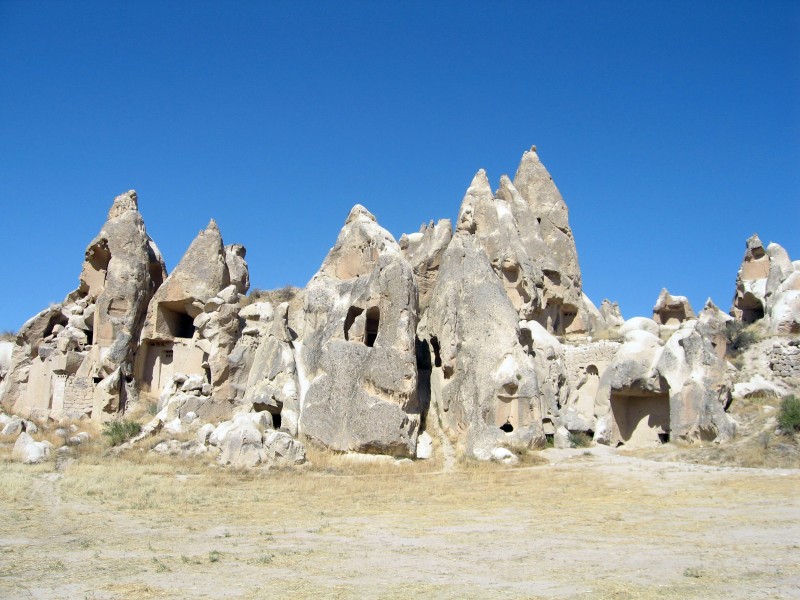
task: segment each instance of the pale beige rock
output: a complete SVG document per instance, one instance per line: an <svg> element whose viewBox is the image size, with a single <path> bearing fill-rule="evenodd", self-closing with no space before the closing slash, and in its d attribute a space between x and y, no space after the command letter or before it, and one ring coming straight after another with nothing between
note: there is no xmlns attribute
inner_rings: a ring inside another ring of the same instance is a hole
<svg viewBox="0 0 800 600"><path fill-rule="evenodd" d="M297 435L300 410L299 395L299 385L293 345L288 329L288 303L283 303L277 307L270 332L264 337L256 351L247 381L244 402L253 406L254 410L267 410L273 415L273 419L280 419L280 424L275 429L284 429L292 435Z"/></svg>
<svg viewBox="0 0 800 600"><path fill-rule="evenodd" d="M656 323L673 327L677 327L686 320L697 318L688 300L685 296L675 296L670 294L666 288L662 288L656 303L653 309L653 319Z"/></svg>
<svg viewBox="0 0 800 600"><path fill-rule="evenodd" d="M53 445L46 441L41 442L37 442L29 435L23 432L18 437L12 449L12 459L26 464L33 464L45 461L50 455Z"/></svg>
<svg viewBox="0 0 800 600"><path fill-rule="evenodd" d="M765 311L766 284L770 269L770 261L761 241L755 233L746 241L746 251L737 276L736 289L731 310L731 316L746 323L751 323L764 317Z"/></svg>
<svg viewBox="0 0 800 600"><path fill-rule="evenodd" d="M368 452L414 456L421 411L418 401L415 338L417 319L417 290L413 271L393 237L378 225L374 216L358 204L351 211L336 243L304 291L304 322L301 333L302 342L296 356L300 387L300 433L336 450Z"/></svg>
<svg viewBox="0 0 800 600"><path fill-rule="evenodd" d="M13 398L16 411L46 410L59 417L71 413L81 414L95 409L96 416L123 408L130 399L135 399L135 389L129 385L133 374L133 358L148 301L165 277L165 268L157 248L145 231L135 191L116 197L100 232L87 248L78 289L67 296L63 304L50 307L25 324L18 335L13 365L3 395ZM105 381L103 393L108 401L103 405L93 400L95 384Z"/></svg>
<svg viewBox="0 0 800 600"><path fill-rule="evenodd" d="M605 324L608 329L612 329L620 327L624 322L618 303L609 301L608 299L604 299L601 303L599 310L603 318Z"/></svg>
<svg viewBox="0 0 800 600"><path fill-rule="evenodd" d="M545 299L546 303L545 309L562 304L570 311L579 307L581 288L581 275L575 243L569 224L568 209L551 176L540 160L535 147L524 154L514 178L513 185L527 203L538 224L542 239L547 248L554 267L552 271L543 266ZM566 330L570 327L561 325Z"/></svg>
<svg viewBox="0 0 800 600"><path fill-rule="evenodd" d="M136 361L135 376L140 392L156 396L176 373L200 376L211 385L214 402L205 402L196 412L202 419L223 418L230 415L242 392L232 385L231 373L239 367L230 360L241 333L241 325L239 317L239 291L249 285L243 247L236 245L225 247L217 223L212 219L206 229L195 238L174 270L159 289L150 303L141 336L141 346ZM236 272L232 282L229 262Z"/></svg>
<svg viewBox="0 0 800 600"><path fill-rule="evenodd" d="M452 237L452 222L448 219L442 219L434 225L432 221L429 225L423 224L419 232L412 234L403 234L399 241L399 245L406 258L413 268L417 281L419 293L419 314L423 314L427 308L437 278L442 256Z"/></svg>
<svg viewBox="0 0 800 600"><path fill-rule="evenodd" d="M250 286L248 263L245 261L246 251L245 247L240 244L225 245L225 261L229 271L230 283L234 285L238 293L242 294L246 294Z"/></svg>
<svg viewBox="0 0 800 600"><path fill-rule="evenodd" d="M456 232L444 256L430 306L420 330L430 348L432 365L431 384L432 405L447 436L460 444L468 455L487 460L496 447L530 447L544 444L538 383L533 361L522 346L518 316L478 239L467 228Z"/></svg>

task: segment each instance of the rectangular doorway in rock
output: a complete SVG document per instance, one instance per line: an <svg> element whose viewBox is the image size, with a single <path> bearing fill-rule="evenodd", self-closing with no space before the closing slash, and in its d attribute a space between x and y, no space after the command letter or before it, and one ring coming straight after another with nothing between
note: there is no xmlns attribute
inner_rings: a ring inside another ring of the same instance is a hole
<svg viewBox="0 0 800 600"><path fill-rule="evenodd" d="M511 433L520 426L519 419L519 399L515 397L499 397L495 411L495 425L507 433Z"/></svg>
<svg viewBox="0 0 800 600"><path fill-rule="evenodd" d="M368 347L373 347L378 335L380 316L380 311L378 307L370 307L366 313L365 336L365 342Z"/></svg>
<svg viewBox="0 0 800 600"><path fill-rule="evenodd" d="M161 332L177 338L191 339L196 331L193 322L193 317L186 313L185 308L178 303L160 303L158 307L157 324L157 329Z"/></svg>
<svg viewBox="0 0 800 600"><path fill-rule="evenodd" d="M619 441L627 445L644 445L654 443L662 443L669 440L670 426L670 410L669 395L665 393L635 393L611 393L611 404L612 412L620 437Z"/></svg>

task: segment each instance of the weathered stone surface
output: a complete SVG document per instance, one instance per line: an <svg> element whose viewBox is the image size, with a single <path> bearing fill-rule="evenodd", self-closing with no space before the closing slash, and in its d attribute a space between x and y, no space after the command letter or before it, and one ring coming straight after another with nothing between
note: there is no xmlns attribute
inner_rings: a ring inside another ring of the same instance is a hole
<svg viewBox="0 0 800 600"><path fill-rule="evenodd" d="M283 303L277 307L270 331L264 338L256 351L247 381L244 402L253 406L257 410L267 410L280 419L280 427L293 435L297 435L300 411L299 386L294 350L288 328L288 303Z"/></svg>
<svg viewBox="0 0 800 600"><path fill-rule="evenodd" d="M421 316L427 308L437 278L442 256L452 237L452 222L448 219L442 219L434 225L432 221L427 225L423 224L418 233L408 234L403 234L399 241L399 245L406 258L413 268L417 281L419 293L419 311Z"/></svg>
<svg viewBox="0 0 800 600"><path fill-rule="evenodd" d="M538 383L532 358L522 348L518 316L478 239L466 228L455 234L445 253L430 306L420 330L430 348L432 365L431 384L432 410L436 410L445 432L454 441L458 441L468 455L486 459L496 447L527 447L544 444Z"/></svg>
<svg viewBox="0 0 800 600"><path fill-rule="evenodd" d="M33 464L45 461L50 455L53 445L46 441L41 442L37 442L29 435L24 432L20 434L15 443L12 452L12 459L26 464Z"/></svg>
<svg viewBox="0 0 800 600"><path fill-rule="evenodd" d="M540 160L535 147L524 154L514 178L513 185L527 203L539 226L540 235L547 249L555 269L551 271L543 267L545 277L544 284L546 306L556 306L560 304L575 308L579 307L581 288L581 275L574 238L570 228L567 207L551 176ZM537 241L532 244L533 249L539 245ZM535 249L530 255L536 256Z"/></svg>
<svg viewBox="0 0 800 600"><path fill-rule="evenodd" d="M249 284L243 246L225 246L216 223L212 219L206 229L195 238L177 266L154 296L149 306L136 363L136 382L142 392L155 397L177 372L198 377L201 387L208 383L213 401L199 401L193 409L201 419L227 418L243 394L242 384L247 376L240 373L248 366L244 351L235 352L242 330L242 321L239 316L240 290L246 290Z"/></svg>
<svg viewBox="0 0 800 600"><path fill-rule="evenodd" d="M609 301L608 299L604 299L601 303L599 310L602 316L607 329L612 329L620 327L624 322L618 303Z"/></svg>
<svg viewBox="0 0 800 600"><path fill-rule="evenodd" d="M746 251L737 276L736 287L731 314L735 318L746 323L751 323L764 317L765 309L766 284L770 269L770 260L758 235L754 234L746 241Z"/></svg>
<svg viewBox="0 0 800 600"><path fill-rule="evenodd" d="M594 440L614 445L621 443L636 445L664 442L676 438L691 440L702 439L721 441L729 440L735 434L735 424L725 412L730 400L731 383L727 372L726 361L718 355L711 338L703 334L704 326L696 319L682 324L663 347L658 337L645 330L630 329L625 336L625 342L601 377L596 399L597 425Z"/></svg>
<svg viewBox="0 0 800 600"><path fill-rule="evenodd" d="M165 281L153 298L148 309L142 337L148 340L171 340L175 338L191 337L185 327L185 315L193 319L203 311L205 304L231 283L222 237L216 222L212 219L206 228L195 238L174 270Z"/></svg>
<svg viewBox="0 0 800 600"><path fill-rule="evenodd" d="M378 225L373 215L357 204L352 210L334 246L305 290L304 322L298 369L300 384L300 433L334 449L413 456L420 419L420 408L417 398L417 374L415 348L415 334L417 319L417 291L413 271L393 237Z"/></svg>
<svg viewBox="0 0 800 600"><path fill-rule="evenodd" d="M246 294L250 286L248 263L245 261L246 251L245 247L240 244L225 245L225 261L229 273L230 283L235 286L238 293L242 294Z"/></svg>
<svg viewBox="0 0 800 600"><path fill-rule="evenodd" d="M14 398L16 411L47 410L61 417L74 411L80 414L91 410L94 382L104 382L104 392L108 397L108 405L98 406L95 416L100 417L108 407L121 408L136 392L127 385L133 374L133 358L148 301L165 277L165 267L157 248L146 232L135 192L131 191L116 198L99 233L87 248L78 289L68 295L63 303L46 309L23 326L18 336L10 373L4 392Z"/></svg>
<svg viewBox="0 0 800 600"><path fill-rule="evenodd" d="M653 309L653 320L660 325L665 325L677 327L682 323L687 320L695 318L695 314L688 300L685 296L675 296L670 294L666 288L663 288Z"/></svg>

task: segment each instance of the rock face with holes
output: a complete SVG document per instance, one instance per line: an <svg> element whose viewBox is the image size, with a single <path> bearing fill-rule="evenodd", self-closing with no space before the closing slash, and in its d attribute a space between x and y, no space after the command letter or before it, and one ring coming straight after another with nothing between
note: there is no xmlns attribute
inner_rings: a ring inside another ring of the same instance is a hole
<svg viewBox="0 0 800 600"><path fill-rule="evenodd" d="M641 445L662 443L671 439L727 441L735 434L735 422L724 412L730 402L732 385L725 360L718 353L714 343L719 326L711 322L716 316L708 313L703 321L695 320L686 321L663 343L657 333L644 326L644 320L631 319L621 330L624 342L600 377L595 398L596 423L595 440L602 443Z"/></svg>
<svg viewBox="0 0 800 600"><path fill-rule="evenodd" d="M148 308L136 364L136 382L143 394L156 398L175 374L196 375L211 385L214 402L205 403L202 418L221 418L229 415L241 394L232 383L239 364L231 359L242 329L239 314L240 291L249 285L243 247L236 245L225 247L218 227L213 220L193 241L179 263L153 297ZM233 282L231 276L231 266L235 271Z"/></svg>
<svg viewBox="0 0 800 600"><path fill-rule="evenodd" d="M97 417L116 412L136 396L132 383L134 354L148 302L165 277L165 267L157 248L146 232L135 191L130 191L115 198L105 223L86 251L78 288L67 296L62 304L49 307L24 324L17 337L5 393L15 400L14 407L17 412L35 411L42 416L49 414L77 416L91 412Z"/></svg>
<svg viewBox="0 0 800 600"><path fill-rule="evenodd" d="M534 363L523 347L518 315L479 240L468 228L461 228L455 235L444 255L436 286L420 332L432 355L432 369L430 383L432 405L447 435L462 446L468 455L491 461L494 449L506 447L525 448L544 444L540 394Z"/></svg>
<svg viewBox="0 0 800 600"><path fill-rule="evenodd" d="M756 233L747 240L745 255L738 273L731 314L737 320L747 324L755 322L765 318L765 324L771 334L780 335L791 335L800 333L800 262L792 262L786 250L776 243L772 243L765 249Z"/></svg>
<svg viewBox="0 0 800 600"><path fill-rule="evenodd" d="M306 288L304 299L304 321L298 367L300 387L300 433L336 450L414 456L420 421L420 408L418 400L415 338L418 294L413 270L393 237L376 222L375 217L359 204L350 213L336 243Z"/></svg>
<svg viewBox="0 0 800 600"><path fill-rule="evenodd" d="M276 429L282 429L293 435L297 435L300 410L299 395L300 391L293 345L287 322L289 303L282 303L275 310L271 328L262 340L255 354L247 382L244 401L258 411L266 410L272 414Z"/></svg>

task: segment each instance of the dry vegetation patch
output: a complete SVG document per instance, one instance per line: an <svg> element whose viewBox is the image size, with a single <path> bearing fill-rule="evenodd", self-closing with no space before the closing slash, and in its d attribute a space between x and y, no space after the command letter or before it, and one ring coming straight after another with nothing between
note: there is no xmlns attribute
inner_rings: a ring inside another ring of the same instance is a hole
<svg viewBox="0 0 800 600"><path fill-rule="evenodd" d="M315 464L303 469L239 471L132 449L115 455L100 439L69 463L28 466L0 461L0 573L5 589L21 590L20 597L109 598L265 598L277 594L301 598L487 598L747 598L757 590L773 598L789 597L799 584L800 490L796 473L735 470L651 462L582 450L536 454L535 464L513 468L495 464L459 462L455 471L443 472L436 463L354 463L347 457L312 448L308 453Z"/></svg>

